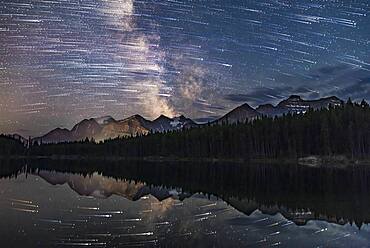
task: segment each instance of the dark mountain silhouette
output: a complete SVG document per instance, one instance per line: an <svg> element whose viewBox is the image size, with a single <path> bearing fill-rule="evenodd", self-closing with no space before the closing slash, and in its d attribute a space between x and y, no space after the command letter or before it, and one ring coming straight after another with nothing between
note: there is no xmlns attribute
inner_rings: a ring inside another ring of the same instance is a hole
<svg viewBox="0 0 370 248"><path fill-rule="evenodd" d="M260 105L256 110L260 113L264 115L271 116L276 116L289 113L305 113L309 108L316 109L326 108L330 106L338 106L343 104L343 101L338 98L334 96L325 98L321 98L316 100L303 100L300 96L296 95L292 95L287 99L282 101L275 106L270 104Z"/></svg>
<svg viewBox="0 0 370 248"><path fill-rule="evenodd" d="M234 109L219 119L214 122L218 124L227 123L231 124L238 122L246 122L244 121L255 119L262 115L246 103Z"/></svg>
<svg viewBox="0 0 370 248"><path fill-rule="evenodd" d="M55 142L55 143L72 141L70 133L71 132L67 129L56 128L45 135L39 138L36 138L35 141L39 141L43 143L51 143Z"/></svg>
<svg viewBox="0 0 370 248"><path fill-rule="evenodd" d="M196 124L193 120L192 120L182 115L174 118L170 118L163 115L161 115L161 116L154 120L150 125L150 129L156 132L161 132L168 131L176 129L189 128L197 125Z"/></svg>

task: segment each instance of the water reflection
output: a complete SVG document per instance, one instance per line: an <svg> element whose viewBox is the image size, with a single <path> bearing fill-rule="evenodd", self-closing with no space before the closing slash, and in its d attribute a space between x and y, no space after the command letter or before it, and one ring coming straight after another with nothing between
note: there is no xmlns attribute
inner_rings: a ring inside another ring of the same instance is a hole
<svg viewBox="0 0 370 248"><path fill-rule="evenodd" d="M346 169L332 168L309 168L300 166L215 164L205 163L170 163L86 161L40 161L2 161L0 169L0 192L1 242L7 247L25 246L32 247L92 246L96 247L127 246L142 246L146 247L159 246L193 247L288 246L294 247L298 244L304 247L321 246L366 246L369 241L369 228L363 223L368 223L370 215L369 168L350 168Z"/></svg>

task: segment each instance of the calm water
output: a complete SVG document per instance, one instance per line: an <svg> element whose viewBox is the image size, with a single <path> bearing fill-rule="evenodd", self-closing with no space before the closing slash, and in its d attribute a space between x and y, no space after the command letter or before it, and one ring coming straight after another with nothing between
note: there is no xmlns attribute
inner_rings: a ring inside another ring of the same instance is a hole
<svg viewBox="0 0 370 248"><path fill-rule="evenodd" d="M292 165L252 165L185 163L154 163L89 161L43 161L2 161L0 168L0 247L190 247L272 247L370 247L370 229L367 224L370 219L370 170L366 168L332 169L318 169Z"/></svg>

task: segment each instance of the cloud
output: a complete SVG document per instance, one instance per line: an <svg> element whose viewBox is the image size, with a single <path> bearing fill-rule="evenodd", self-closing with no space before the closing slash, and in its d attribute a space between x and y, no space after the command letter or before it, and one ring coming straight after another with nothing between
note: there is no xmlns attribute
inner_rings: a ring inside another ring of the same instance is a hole
<svg viewBox="0 0 370 248"><path fill-rule="evenodd" d="M225 99L229 101L234 102L240 103L243 102L247 102L253 105L256 105L265 103L276 102L276 101L285 97L288 95L292 94L295 90L291 87L279 87L271 88L261 87L259 88L255 88L244 94L240 93L234 94L229 94L225 96Z"/></svg>
<svg viewBox="0 0 370 248"><path fill-rule="evenodd" d="M225 100L235 103L242 103L246 102L254 106L267 103L275 104L284 98L294 94L299 95L306 99L314 99L331 96L336 96L344 100L349 97L357 101L363 99L370 100L370 72L359 68L341 64L335 65L323 66L308 72L311 79L304 77L296 77L293 81L289 81L289 86L278 86L253 88L244 93L236 93L226 94L224 97ZM282 81L281 79L276 81Z"/></svg>
<svg viewBox="0 0 370 248"><path fill-rule="evenodd" d="M346 99L350 97L354 100L369 99L370 93L370 77L366 77L361 79L357 82L345 87L338 90L335 90L331 92L331 93L343 98L344 99Z"/></svg>
<svg viewBox="0 0 370 248"><path fill-rule="evenodd" d="M339 65L336 67L332 67L336 69L325 70L326 74L322 74L319 79L316 83L312 83L319 93L320 97L325 96L334 95L340 97L338 98L346 99L350 97L354 100L358 100L365 99L370 100L370 72L366 70L360 69L356 67L343 66Z"/></svg>
<svg viewBox="0 0 370 248"><path fill-rule="evenodd" d="M344 71L350 69L350 67L346 65L342 64L337 64L339 65L335 65L323 66L318 68L317 71L318 72L322 74L329 75L334 75Z"/></svg>

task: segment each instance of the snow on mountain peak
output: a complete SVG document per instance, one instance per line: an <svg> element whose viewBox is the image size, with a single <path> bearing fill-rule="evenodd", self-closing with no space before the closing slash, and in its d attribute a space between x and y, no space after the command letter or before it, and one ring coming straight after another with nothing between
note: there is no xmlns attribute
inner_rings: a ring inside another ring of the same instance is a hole
<svg viewBox="0 0 370 248"><path fill-rule="evenodd" d="M102 125L107 124L115 119L112 118L114 117L108 116L102 116L104 117L94 118L94 120L100 125Z"/></svg>
<svg viewBox="0 0 370 248"><path fill-rule="evenodd" d="M176 127L177 127L181 124L183 123L179 121L180 120L175 119L174 120L170 122L170 125L175 128Z"/></svg>

